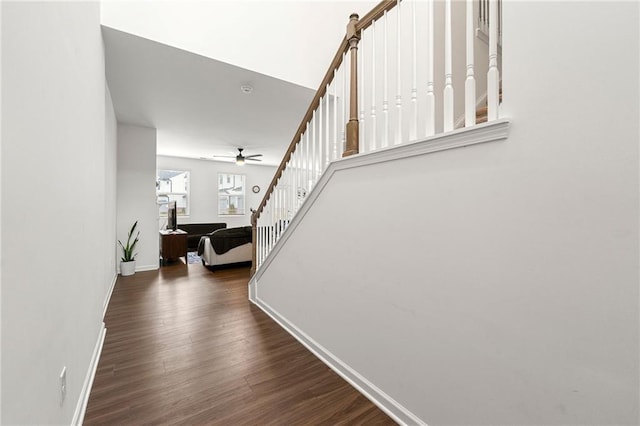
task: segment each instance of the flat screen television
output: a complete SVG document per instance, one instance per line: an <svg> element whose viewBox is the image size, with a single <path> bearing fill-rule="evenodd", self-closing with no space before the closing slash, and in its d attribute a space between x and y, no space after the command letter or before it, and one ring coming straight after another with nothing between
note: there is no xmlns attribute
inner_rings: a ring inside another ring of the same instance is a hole
<svg viewBox="0 0 640 426"><path fill-rule="evenodd" d="M177 228L177 206L176 201L172 201L168 203L168 209L167 213L168 217L167 224L167 230L170 230L175 231Z"/></svg>

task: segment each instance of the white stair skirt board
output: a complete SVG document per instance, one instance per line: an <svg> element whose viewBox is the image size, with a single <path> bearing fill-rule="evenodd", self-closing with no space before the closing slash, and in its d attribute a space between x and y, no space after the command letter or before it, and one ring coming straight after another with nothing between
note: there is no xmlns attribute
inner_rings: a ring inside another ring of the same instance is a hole
<svg viewBox="0 0 640 426"><path fill-rule="evenodd" d="M259 280L317 198L336 171L426 154L483 143L507 140L510 123L509 119L501 119L471 127L458 129L447 133L429 137L422 140L336 160L331 163L281 237L249 283L249 300L261 309L323 362L370 400L399 424L420 425L427 424L412 413L314 340L259 298Z"/></svg>
<svg viewBox="0 0 640 426"><path fill-rule="evenodd" d="M255 304L257 303L257 281L251 280L250 279L248 291L248 296L250 301Z"/></svg>
<svg viewBox="0 0 640 426"><path fill-rule="evenodd" d="M82 425L86 411L89 397L101 354L106 334L106 328L104 323L102 323L102 327L99 334L92 356L91 360L83 385L76 407L71 424L74 425Z"/></svg>
<svg viewBox="0 0 640 426"><path fill-rule="evenodd" d="M427 424L378 388L322 346L315 341L270 307L267 303L256 297L255 304L275 321L286 331L291 335L310 351L321 361L339 375L395 421L402 425L425 425Z"/></svg>
<svg viewBox="0 0 640 426"><path fill-rule="evenodd" d="M432 153L484 143L502 141L508 138L510 119L505 118L480 124L470 127L457 129L449 132L443 133L413 142L379 149L371 152L350 156L332 161L322 176L308 195L305 201L284 232L251 279L250 283L259 279L298 225L302 219L313 205L324 187L331 179L334 173L343 170Z"/></svg>

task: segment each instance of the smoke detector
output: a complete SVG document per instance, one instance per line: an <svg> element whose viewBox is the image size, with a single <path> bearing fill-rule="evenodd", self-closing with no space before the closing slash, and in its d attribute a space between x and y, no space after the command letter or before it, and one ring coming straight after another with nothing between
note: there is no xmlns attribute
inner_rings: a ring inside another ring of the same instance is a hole
<svg viewBox="0 0 640 426"><path fill-rule="evenodd" d="M253 89L253 87L252 86L248 84L243 84L245 85L241 85L240 88L241 92L245 94L249 94L252 93Z"/></svg>

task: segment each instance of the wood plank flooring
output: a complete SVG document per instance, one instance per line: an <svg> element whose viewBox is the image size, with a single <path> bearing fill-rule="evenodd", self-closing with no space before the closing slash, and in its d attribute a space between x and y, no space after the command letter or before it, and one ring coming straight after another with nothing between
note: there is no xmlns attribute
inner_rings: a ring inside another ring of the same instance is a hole
<svg viewBox="0 0 640 426"><path fill-rule="evenodd" d="M138 273L130 277L119 277L105 317L107 333L84 420L84 425L195 424L210 425L395 424L391 419L321 362L266 315L247 300L248 267L229 269L212 272L199 264L187 265L179 263L153 271Z"/></svg>

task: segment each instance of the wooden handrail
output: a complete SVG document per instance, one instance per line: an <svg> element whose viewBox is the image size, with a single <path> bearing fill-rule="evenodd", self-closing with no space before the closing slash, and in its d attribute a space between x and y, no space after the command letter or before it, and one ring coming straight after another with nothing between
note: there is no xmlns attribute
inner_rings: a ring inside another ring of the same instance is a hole
<svg viewBox="0 0 640 426"><path fill-rule="evenodd" d="M332 82L334 75L334 71L342 64L343 56L349 45L348 40L344 37L320 85L299 126L296 131L292 140L269 186L265 192L264 198L254 213L256 220L259 218L275 187L301 138L301 137L319 104L321 99L326 93L327 86Z"/></svg>
<svg viewBox="0 0 640 426"><path fill-rule="evenodd" d="M342 64L343 56L349 47L349 41L345 35L338 48L328 69L323 78L315 95L294 135L294 136L269 186L265 192L265 196L256 210L254 214L257 220L262 212L293 153L301 137L319 104L321 99L326 93L327 86L332 82L334 75L334 71ZM393 9L397 4L398 0L383 0L356 23L355 30L358 33L364 29L368 28L373 22L383 16L384 12Z"/></svg>
<svg viewBox="0 0 640 426"><path fill-rule="evenodd" d="M384 12L388 11L394 8L397 4L399 0L383 0L370 11L360 19L356 26L356 31L360 32L365 29L372 25L372 23L384 15Z"/></svg>
<svg viewBox="0 0 640 426"><path fill-rule="evenodd" d="M333 80L336 71L342 63L344 55L350 50L352 55L352 69L357 62L356 52L361 31L369 27L372 23L394 7L400 0L383 0L361 19L355 14L351 15L346 34L342 40L321 82L317 91L300 123L284 156L271 182L266 190L263 198L256 210L252 212L251 220L253 231L253 259L252 276L256 268L256 234L257 222L266 205L274 191L277 184L282 175L316 110L320 104L321 100L326 94L327 88ZM349 139L357 141L358 137L357 129L358 125L357 118L347 123L347 133L352 133ZM357 70L353 69L351 77L351 97L355 93L357 80ZM354 116L354 107L352 101L350 115ZM353 148L350 153L354 153Z"/></svg>

